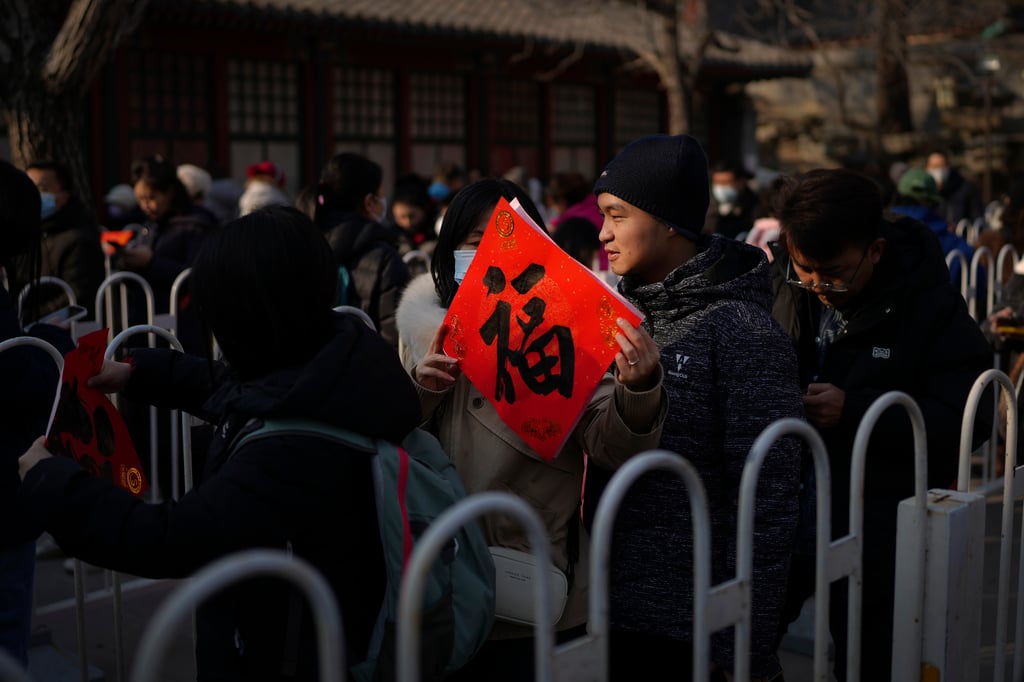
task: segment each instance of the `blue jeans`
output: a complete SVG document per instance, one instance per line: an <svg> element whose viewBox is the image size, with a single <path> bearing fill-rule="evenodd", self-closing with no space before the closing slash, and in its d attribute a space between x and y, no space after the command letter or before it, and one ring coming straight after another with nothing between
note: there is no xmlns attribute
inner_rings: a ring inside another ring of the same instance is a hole
<svg viewBox="0 0 1024 682"><path fill-rule="evenodd" d="M28 647L31 629L33 606L33 582L35 566L35 541L0 551L0 647L27 667L28 661Z"/></svg>

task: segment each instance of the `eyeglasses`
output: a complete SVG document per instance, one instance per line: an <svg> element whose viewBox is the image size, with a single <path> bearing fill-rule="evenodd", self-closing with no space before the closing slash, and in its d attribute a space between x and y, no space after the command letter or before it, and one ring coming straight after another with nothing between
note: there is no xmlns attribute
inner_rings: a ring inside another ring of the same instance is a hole
<svg viewBox="0 0 1024 682"><path fill-rule="evenodd" d="M868 250L866 247L853 273L846 281L841 280L816 282L812 281L806 282L796 279L792 259L789 262L787 276L787 283L794 286L812 291L823 292L843 293L849 291L849 283L855 279L867 255Z"/></svg>

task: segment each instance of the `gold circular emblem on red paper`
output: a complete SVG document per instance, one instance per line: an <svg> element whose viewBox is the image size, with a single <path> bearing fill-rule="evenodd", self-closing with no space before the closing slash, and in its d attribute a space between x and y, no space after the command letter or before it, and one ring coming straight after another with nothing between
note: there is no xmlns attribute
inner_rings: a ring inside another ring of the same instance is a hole
<svg viewBox="0 0 1024 682"><path fill-rule="evenodd" d="M133 494L138 494L142 488L142 476L140 470L134 467L127 469L126 480L128 488Z"/></svg>
<svg viewBox="0 0 1024 682"><path fill-rule="evenodd" d="M515 227L513 215L510 211L502 210L504 211L499 211L495 219L495 226L498 233L501 237L509 237L513 232Z"/></svg>

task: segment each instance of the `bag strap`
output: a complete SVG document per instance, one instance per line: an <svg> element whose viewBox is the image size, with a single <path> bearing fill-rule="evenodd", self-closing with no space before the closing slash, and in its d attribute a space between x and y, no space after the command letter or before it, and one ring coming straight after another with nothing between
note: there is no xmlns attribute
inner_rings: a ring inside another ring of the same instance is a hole
<svg viewBox="0 0 1024 682"><path fill-rule="evenodd" d="M376 445L372 438L343 428L315 420L302 418L265 419L262 424L249 431L243 430L237 441L232 447L232 451L236 451L241 445L255 439L277 435L306 435L318 436L339 442L352 448L367 452L376 452Z"/></svg>
<svg viewBox="0 0 1024 682"><path fill-rule="evenodd" d="M571 591L574 582L575 574L575 565L579 561L580 549L580 529L581 501L578 500L567 529L567 550L568 566L565 574L567 579L568 591Z"/></svg>

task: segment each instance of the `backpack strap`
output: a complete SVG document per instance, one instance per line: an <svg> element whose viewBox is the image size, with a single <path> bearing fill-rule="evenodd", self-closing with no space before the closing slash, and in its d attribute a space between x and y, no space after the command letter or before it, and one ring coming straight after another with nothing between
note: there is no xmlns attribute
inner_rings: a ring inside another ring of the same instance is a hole
<svg viewBox="0 0 1024 682"><path fill-rule="evenodd" d="M251 430L244 430L232 448L233 452L244 444L259 438L278 435L298 435L317 436L333 440L354 449L366 452L376 452L377 448L373 439L367 436L316 420L300 418L265 419L261 425Z"/></svg>
<svg viewBox="0 0 1024 682"><path fill-rule="evenodd" d="M231 447L232 454L244 444L256 439L277 435L302 435L326 438L351 448L368 453L378 453L378 446L373 438L339 427L315 420L300 418L265 419L261 425L252 428L259 420L253 420L253 425L247 425ZM373 458L374 495L380 514L380 501L387 495L397 495L399 501L403 528L403 568L407 563L413 550L413 541L408 512L405 503L409 472L409 454L401 445L394 445L397 452L397 490L385 489L383 468L379 458Z"/></svg>
<svg viewBox="0 0 1024 682"><path fill-rule="evenodd" d="M338 296L336 302L337 306L347 305L349 298L349 289L351 282L351 276L349 270L343 263L338 269Z"/></svg>

